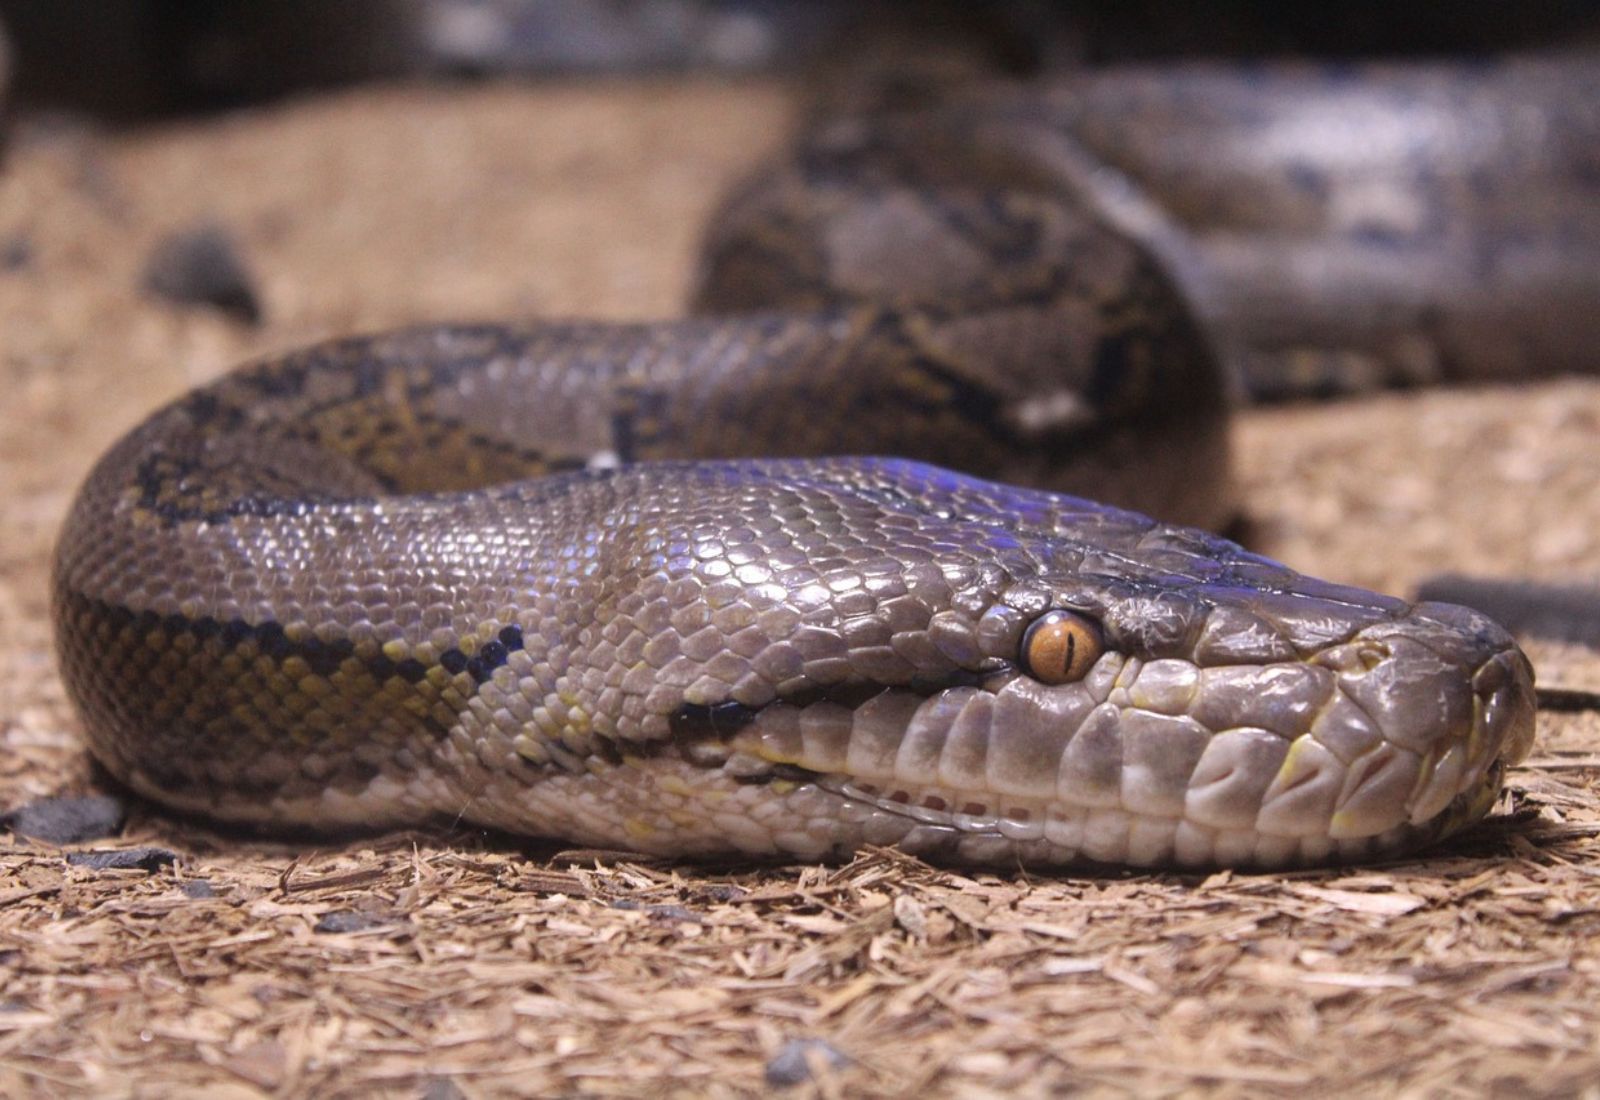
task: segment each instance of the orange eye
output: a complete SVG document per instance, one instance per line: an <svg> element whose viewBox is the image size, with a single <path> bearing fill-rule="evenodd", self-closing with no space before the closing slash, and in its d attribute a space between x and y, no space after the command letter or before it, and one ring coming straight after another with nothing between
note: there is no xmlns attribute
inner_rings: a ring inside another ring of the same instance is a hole
<svg viewBox="0 0 1600 1100"><path fill-rule="evenodd" d="M1103 634L1098 624L1082 615L1067 610L1055 610L1045 614L1029 626L1022 639L1021 666L1027 674L1047 685L1061 685L1082 679L1094 665L1104 651Z"/></svg>

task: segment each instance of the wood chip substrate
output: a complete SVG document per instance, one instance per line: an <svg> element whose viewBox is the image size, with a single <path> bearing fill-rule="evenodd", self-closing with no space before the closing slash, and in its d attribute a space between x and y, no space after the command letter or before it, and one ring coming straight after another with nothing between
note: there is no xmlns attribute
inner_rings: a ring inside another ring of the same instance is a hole
<svg viewBox="0 0 1600 1100"><path fill-rule="evenodd" d="M120 835L62 846L0 834L0 1095L198 1097L746 1096L1351 1095L1594 1095L1600 1076L1600 714L1543 714L1539 746L1486 824L1430 853L1389 865L1266 875L955 873L875 850L843 866L679 866L449 829L323 842L229 836L133 800ZM248 357L335 334L440 319L666 316L681 310L701 228L730 182L784 143L797 112L784 88L765 83L639 83L372 89L154 130L107 135L67 120L23 121L0 180L0 810L56 795L116 792L91 766L54 670L46 606L50 543L76 482L111 440L160 402ZM1600 566L1600 383L1569 379L1525 387L1425 392L1245 413L1236 436L1256 546L1316 575L1407 593L1435 573L1593 584ZM260 317L149 293L145 271L160 242L214 226L239 257ZM1600 690L1600 659L1584 648L1531 642L1543 684Z"/></svg>

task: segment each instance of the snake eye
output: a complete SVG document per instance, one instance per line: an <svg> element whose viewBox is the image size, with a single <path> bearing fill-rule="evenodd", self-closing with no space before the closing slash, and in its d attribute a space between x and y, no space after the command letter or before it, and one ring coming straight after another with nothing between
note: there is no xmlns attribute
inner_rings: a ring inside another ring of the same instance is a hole
<svg viewBox="0 0 1600 1100"><path fill-rule="evenodd" d="M1044 614L1029 626L1021 640L1021 667L1027 674L1048 685L1060 685L1083 679L1104 651L1104 640L1100 625L1082 615L1067 610L1056 610Z"/></svg>

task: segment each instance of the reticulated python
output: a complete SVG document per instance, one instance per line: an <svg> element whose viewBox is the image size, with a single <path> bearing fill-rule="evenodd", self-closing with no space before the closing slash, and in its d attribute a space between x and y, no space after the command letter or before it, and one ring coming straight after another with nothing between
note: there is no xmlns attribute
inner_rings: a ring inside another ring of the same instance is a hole
<svg viewBox="0 0 1600 1100"><path fill-rule="evenodd" d="M1589 68L1566 62L1473 72L1111 74L902 119L837 125L734 197L713 229L697 317L658 324L429 328L334 342L248 367L159 411L101 459L75 503L60 540L54 593L62 669L98 757L136 789L180 809L265 826L378 826L442 814L504 829L666 854L774 853L813 858L885 843L947 861L1266 866L1393 853L1479 818L1533 738L1532 669L1504 630L1463 607L1406 602L1308 578L1214 536L1063 494L1078 491L1187 523L1227 518L1227 377L1209 334L1258 392L1567 366L1562 352L1594 323L1593 222L1580 161L1596 147Z"/></svg>

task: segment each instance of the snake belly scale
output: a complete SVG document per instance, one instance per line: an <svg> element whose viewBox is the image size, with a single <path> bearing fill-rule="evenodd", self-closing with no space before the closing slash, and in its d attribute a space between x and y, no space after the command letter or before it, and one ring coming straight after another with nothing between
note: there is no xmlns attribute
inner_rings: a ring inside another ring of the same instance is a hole
<svg viewBox="0 0 1600 1100"><path fill-rule="evenodd" d="M58 545L53 594L61 667L97 757L135 789L180 810L269 828L379 827L442 815L517 832L663 854L831 856L882 843L940 860L990 864L1281 865L1376 856L1422 845L1482 816L1533 737L1532 669L1503 629L1463 607L1407 602L1304 577L1211 534L1069 495L1088 492L1184 522L1215 523L1230 510L1224 376L1175 287L1146 253L1000 127L1004 140L946 142L960 154L814 156L734 199L712 240L699 317L650 325L439 326L340 340L249 366L162 409L109 450L80 491ZM799 187L828 214L814 224L790 217ZM832 263L821 277L798 261L826 246Z"/></svg>

